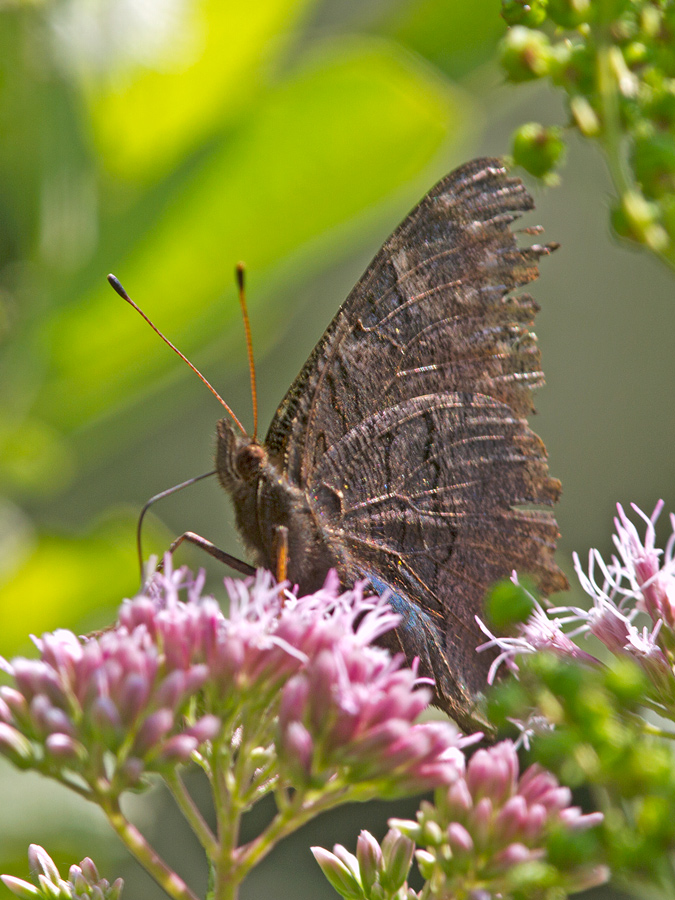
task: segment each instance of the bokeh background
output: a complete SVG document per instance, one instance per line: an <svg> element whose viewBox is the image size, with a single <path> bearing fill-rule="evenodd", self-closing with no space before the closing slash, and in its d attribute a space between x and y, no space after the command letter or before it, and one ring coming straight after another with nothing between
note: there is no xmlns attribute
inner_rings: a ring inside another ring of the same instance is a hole
<svg viewBox="0 0 675 900"><path fill-rule="evenodd" d="M218 403L109 286L104 277L112 270L163 331L197 364L248 426L252 426L245 346L232 273L237 260L246 260L263 435L279 401L339 305L392 228L438 178L472 155L508 153L510 129L525 121L564 122L561 98L542 86L504 86L495 57L503 30L498 0L201 0L4 0L0 10L0 652L9 655L29 649L26 635L64 626L84 632L110 621L121 598L139 585L133 535L138 511L149 495L211 468ZM613 504L635 502L649 511L660 496L675 510L673 386L675 382L675 294L673 276L647 255L619 245L609 235L607 210L610 184L594 147L574 141L559 189L534 188L537 221L563 248L545 262L534 291L543 309L536 322L549 384L539 395L536 428L548 446L552 473L562 479L560 564L570 572L570 552L596 546L609 553ZM163 896L123 854L98 813L45 781L0 767L0 871L25 875L27 844L40 842L65 866L91 854L107 876L125 875L128 898ZM310 843L353 845L361 826L382 835L386 815L410 815L414 803L343 810L282 847L248 882L243 897L333 897L307 850ZM146 530L146 550L158 552L184 530L197 531L231 552L239 552L227 503L213 479L158 504ZM135 817L182 873L203 890L200 853L160 792L131 802ZM186 550L178 559L195 567L209 562ZM222 571L209 565L211 584L221 593Z"/></svg>

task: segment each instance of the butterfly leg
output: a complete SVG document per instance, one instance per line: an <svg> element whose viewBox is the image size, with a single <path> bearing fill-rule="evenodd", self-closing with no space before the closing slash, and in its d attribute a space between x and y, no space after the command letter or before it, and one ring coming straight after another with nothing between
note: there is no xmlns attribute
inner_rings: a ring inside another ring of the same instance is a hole
<svg viewBox="0 0 675 900"><path fill-rule="evenodd" d="M276 569L276 578L278 583L285 582L288 576L288 528L285 526L277 526L275 530Z"/></svg>
<svg viewBox="0 0 675 900"><path fill-rule="evenodd" d="M168 552L171 554L184 542L192 543L214 558L238 572L245 575L255 575L256 569L247 563L231 555L220 549L207 539L193 532L186 532L174 540L171 544ZM163 564L159 563L158 570L161 570Z"/></svg>

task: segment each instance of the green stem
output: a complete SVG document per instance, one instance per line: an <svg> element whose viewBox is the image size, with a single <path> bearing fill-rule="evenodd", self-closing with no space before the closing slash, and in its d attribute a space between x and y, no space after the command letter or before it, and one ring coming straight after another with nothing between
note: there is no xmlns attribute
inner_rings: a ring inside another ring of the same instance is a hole
<svg viewBox="0 0 675 900"><path fill-rule="evenodd" d="M606 157L610 174L617 194L621 197L636 188L624 160L622 150L622 134L620 120L620 111L615 74L612 68L611 55L614 46L608 31L609 22L604 20L604 15L597 33L597 82L602 118L601 140Z"/></svg>
<svg viewBox="0 0 675 900"><path fill-rule="evenodd" d="M644 733L666 739L675 741L675 733L659 728L647 722L642 722L642 728Z"/></svg>
<svg viewBox="0 0 675 900"><path fill-rule="evenodd" d="M183 880L168 866L148 843L139 830L128 821L123 815L116 799L105 798L99 802L112 826L129 851L173 900L199 900Z"/></svg>
<svg viewBox="0 0 675 900"><path fill-rule="evenodd" d="M237 847L243 810L235 797L237 783L230 769L232 757L228 747L222 741L214 744L211 757L214 798L217 820L218 845L216 854L213 859L213 900L237 900L241 878L237 878L234 871L235 865L235 855Z"/></svg>
<svg viewBox="0 0 675 900"><path fill-rule="evenodd" d="M267 856L279 841L292 833L317 815L345 802L350 791L349 787L343 787L329 794L323 793L312 800L308 801L306 796L298 792L291 803L278 813L264 831L248 844L240 848L236 869L237 880L242 881L249 871Z"/></svg>
<svg viewBox="0 0 675 900"><path fill-rule="evenodd" d="M210 860L214 860L218 853L218 844L213 833L194 802L178 772L175 770L164 777L178 806L201 844Z"/></svg>

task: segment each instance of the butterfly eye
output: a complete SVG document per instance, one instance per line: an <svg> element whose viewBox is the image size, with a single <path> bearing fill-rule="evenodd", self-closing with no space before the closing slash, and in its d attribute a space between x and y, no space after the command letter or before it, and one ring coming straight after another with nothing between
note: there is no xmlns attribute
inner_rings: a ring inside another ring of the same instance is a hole
<svg viewBox="0 0 675 900"><path fill-rule="evenodd" d="M258 444L254 443L250 443L238 450L235 459L235 468L237 473L242 480L247 481L253 480L257 475L262 464L265 458L265 450Z"/></svg>

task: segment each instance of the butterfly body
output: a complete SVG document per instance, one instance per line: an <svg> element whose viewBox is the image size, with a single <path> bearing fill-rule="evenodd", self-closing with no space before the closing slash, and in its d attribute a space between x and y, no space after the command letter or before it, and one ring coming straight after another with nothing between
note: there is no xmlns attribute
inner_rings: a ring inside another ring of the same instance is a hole
<svg viewBox="0 0 675 900"><path fill-rule="evenodd" d="M537 277L537 259L553 250L553 245L518 246L510 224L534 204L520 180L508 176L499 160L479 159L460 167L437 184L388 239L332 321L281 404L262 445L235 432L227 419L219 422L216 466L221 483L233 499L238 527L257 564L275 570L277 526L288 528L288 576L303 592L318 589L330 568L336 568L345 587L366 577L377 592L387 591L402 622L389 639L390 647L420 661L420 673L436 679L436 701L466 728L475 723L475 700L483 688L490 657L474 652L482 637L475 620L488 586L514 569L532 573L545 593L564 588L567 582L553 560L557 528L553 515L539 508L554 504L561 486L548 475L544 444L529 428L526 417L533 409L530 390L543 382L536 339L529 328L538 307L529 295L513 296L511 291Z"/></svg>
<svg viewBox="0 0 675 900"><path fill-rule="evenodd" d="M256 564L269 570L276 571L278 527L283 525L287 530L288 562L288 577L292 584L297 584L304 593L316 591L323 585L327 572L332 568L344 570L338 548L330 543L320 526L303 491L289 481L279 464L272 459L264 447L247 437L237 433L228 419L223 419L218 422L216 464L219 481L232 498L237 527Z"/></svg>

